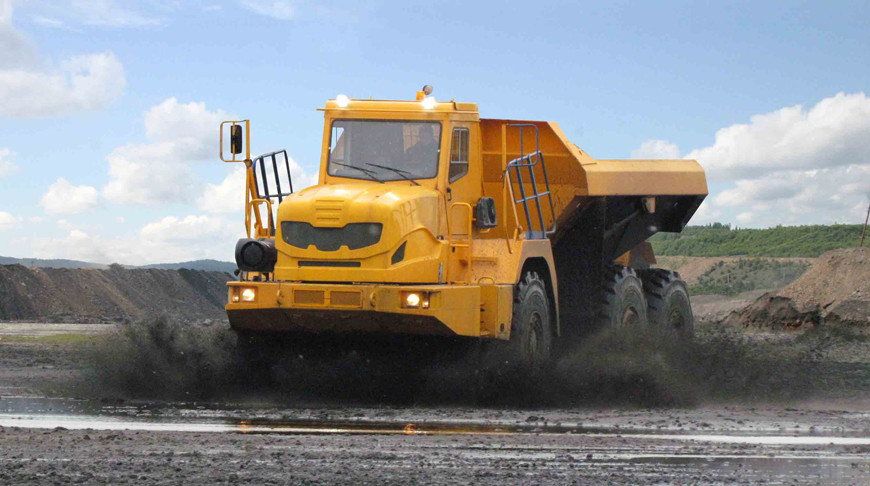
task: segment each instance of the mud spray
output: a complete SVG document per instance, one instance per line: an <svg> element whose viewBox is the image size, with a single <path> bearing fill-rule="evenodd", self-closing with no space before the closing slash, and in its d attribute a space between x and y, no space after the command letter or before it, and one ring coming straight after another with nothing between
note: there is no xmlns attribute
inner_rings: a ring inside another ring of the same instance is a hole
<svg viewBox="0 0 870 486"><path fill-rule="evenodd" d="M178 400L232 400L265 399L297 404L337 403L348 404L449 405L540 407L617 404L629 406L689 406L706 402L778 402L809 397L824 392L832 377L821 361L811 359L818 343L831 339L808 332L787 344L780 341L749 340L737 332L707 332L692 340L680 340L653 332L626 329L598 333L560 356L549 370L535 375L506 367L481 347L446 343L440 348L429 341L406 346L397 341L378 341L361 348L341 344L324 345L286 346L270 367L254 371L237 359L235 334L224 325L193 326L162 319L124 326L89 351L86 372L76 387L78 396Z"/></svg>

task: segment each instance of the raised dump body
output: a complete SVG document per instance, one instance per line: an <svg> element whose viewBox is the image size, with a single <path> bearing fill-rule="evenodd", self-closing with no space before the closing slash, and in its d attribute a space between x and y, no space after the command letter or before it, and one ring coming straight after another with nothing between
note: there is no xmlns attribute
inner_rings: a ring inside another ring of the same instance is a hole
<svg viewBox="0 0 870 486"><path fill-rule="evenodd" d="M246 224L250 238L239 241L236 258L241 272L239 281L230 283L228 313L232 327L244 337L270 332L416 334L494 338L511 342L508 348L527 362L545 360L558 336L601 325L600 315L643 322L662 320L646 301L675 300L689 302L679 278L648 269L655 261L646 239L657 231L681 231L708 192L702 168L692 160L596 160L571 143L554 122L480 119L475 103L437 102L420 92L414 101L331 100L326 104L319 184L289 195L276 188L282 166L273 158L243 159L248 168ZM248 122L230 122L233 159L248 142L241 129ZM602 305L602 294L625 297ZM678 325L689 328L691 310Z"/></svg>

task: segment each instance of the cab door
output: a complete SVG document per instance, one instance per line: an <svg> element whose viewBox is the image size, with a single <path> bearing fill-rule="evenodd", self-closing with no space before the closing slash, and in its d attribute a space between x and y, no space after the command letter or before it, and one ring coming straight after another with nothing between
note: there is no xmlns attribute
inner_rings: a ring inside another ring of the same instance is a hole
<svg viewBox="0 0 870 486"><path fill-rule="evenodd" d="M473 223L474 209L481 194L481 170L479 144L479 128L477 122L451 122L449 131L450 143L446 194L448 214L449 238L449 246L447 282L464 282L471 277L471 242L474 231Z"/></svg>

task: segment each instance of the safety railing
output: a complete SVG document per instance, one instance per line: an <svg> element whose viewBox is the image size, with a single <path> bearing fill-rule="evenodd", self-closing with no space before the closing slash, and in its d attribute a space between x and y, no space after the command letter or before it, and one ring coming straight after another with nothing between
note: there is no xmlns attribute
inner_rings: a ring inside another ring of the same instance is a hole
<svg viewBox="0 0 870 486"><path fill-rule="evenodd" d="M270 235L275 236L275 215L272 208L276 206L270 203L276 198L279 205L285 197L293 193L292 176L286 149L257 156L253 161L251 168L254 176L253 180L254 200L263 200L271 202L267 205L268 212ZM271 165L271 170L267 170L267 165Z"/></svg>
<svg viewBox="0 0 870 486"><path fill-rule="evenodd" d="M505 170L508 177L508 184L511 189L511 196L515 205L522 204L527 225L527 239L543 239L556 232L556 224L555 211L543 154L540 148L540 136L538 128L535 124L525 123L527 124L509 124L508 127L519 129L520 137L520 157L512 160L508 163ZM524 137L524 128L533 128L535 132L535 150L529 154L525 154ZM551 225L547 227L541 201L544 196L548 198L551 221ZM539 189L535 169L539 164L544 180L545 189L542 193ZM537 211L539 231L534 229L532 213L529 206L530 201L534 202ZM524 175L527 170L531 188L531 192L527 194ZM514 184L517 184L521 196L516 200L512 190Z"/></svg>

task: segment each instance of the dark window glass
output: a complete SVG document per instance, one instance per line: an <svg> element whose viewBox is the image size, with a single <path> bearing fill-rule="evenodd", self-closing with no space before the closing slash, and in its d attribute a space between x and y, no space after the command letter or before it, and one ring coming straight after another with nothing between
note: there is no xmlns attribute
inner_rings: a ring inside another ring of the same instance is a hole
<svg viewBox="0 0 870 486"><path fill-rule="evenodd" d="M438 122L407 120L334 120L331 129L328 174L335 176L359 179L377 179L383 181L401 180L406 178L415 179L428 179L437 176L439 159L441 130Z"/></svg>
<svg viewBox="0 0 870 486"><path fill-rule="evenodd" d="M468 171L469 134L468 128L454 128L452 138L451 153L449 175L449 180L451 183L465 175Z"/></svg>

